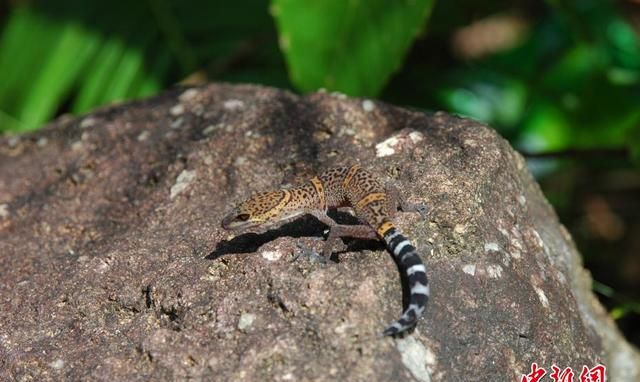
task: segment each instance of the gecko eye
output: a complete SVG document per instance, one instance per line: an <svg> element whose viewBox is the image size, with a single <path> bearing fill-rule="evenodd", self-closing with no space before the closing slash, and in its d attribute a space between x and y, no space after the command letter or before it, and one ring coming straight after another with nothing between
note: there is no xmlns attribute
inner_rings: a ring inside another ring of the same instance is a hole
<svg viewBox="0 0 640 382"><path fill-rule="evenodd" d="M240 214L236 216L236 219L242 221L247 221L250 217L250 215L245 213L244 214Z"/></svg>

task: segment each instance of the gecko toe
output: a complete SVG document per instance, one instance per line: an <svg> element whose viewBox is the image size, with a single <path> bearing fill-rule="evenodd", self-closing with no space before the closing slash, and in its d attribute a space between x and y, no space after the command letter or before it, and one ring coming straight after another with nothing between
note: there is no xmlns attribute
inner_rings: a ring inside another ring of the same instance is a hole
<svg viewBox="0 0 640 382"><path fill-rule="evenodd" d="M428 211L429 213L428 207L424 204L416 204L415 207L415 211L420 214L421 217L426 220L428 217Z"/></svg>
<svg viewBox="0 0 640 382"><path fill-rule="evenodd" d="M295 255L292 261L293 262L297 261L300 257L305 257L309 258L313 262L325 264L327 263L327 259L316 251L302 244L296 244L299 250Z"/></svg>

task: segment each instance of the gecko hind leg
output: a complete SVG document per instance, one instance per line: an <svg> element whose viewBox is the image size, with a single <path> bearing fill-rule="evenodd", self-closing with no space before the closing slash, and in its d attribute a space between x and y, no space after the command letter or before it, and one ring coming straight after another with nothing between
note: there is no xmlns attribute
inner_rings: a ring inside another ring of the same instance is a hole
<svg viewBox="0 0 640 382"><path fill-rule="evenodd" d="M369 225L359 224L361 225L348 225L338 224L324 212L312 211L310 213L329 227L329 234L326 239L322 254L326 259L330 259L332 253L338 246L341 238L345 237L349 237L361 239L378 239L377 234Z"/></svg>
<svg viewBox="0 0 640 382"><path fill-rule="evenodd" d="M389 205L389 215L394 216L397 211L398 207L404 212L415 212L419 213L422 218L426 220L428 216L428 209L426 205L422 203L410 203L405 199L403 198L398 189L398 188L391 184L387 184L385 188L386 193L390 201Z"/></svg>
<svg viewBox="0 0 640 382"><path fill-rule="evenodd" d="M368 225L335 225L331 227L331 228L323 249L323 256L329 259L334 250L340 244L340 240L344 237L348 237L360 239L378 239L376 232Z"/></svg>
<svg viewBox="0 0 640 382"><path fill-rule="evenodd" d="M321 254L305 245L297 243L296 245L300 251L295 255L292 261L293 262L297 260L301 257L307 257L312 261L327 264L335 250L339 251L347 248L340 240L344 237L348 237L362 239L377 239L377 234L372 228L367 225L337 225L331 226Z"/></svg>

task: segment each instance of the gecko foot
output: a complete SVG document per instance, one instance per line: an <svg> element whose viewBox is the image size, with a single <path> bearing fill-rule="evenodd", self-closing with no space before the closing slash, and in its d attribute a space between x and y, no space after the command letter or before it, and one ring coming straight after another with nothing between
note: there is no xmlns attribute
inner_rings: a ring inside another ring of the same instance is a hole
<svg viewBox="0 0 640 382"><path fill-rule="evenodd" d="M421 217L422 219L427 220L429 211L426 205L427 204L419 203L404 203L401 207L402 211L405 212L414 212L418 213Z"/></svg>
<svg viewBox="0 0 640 382"><path fill-rule="evenodd" d="M419 203L420 204L415 204L412 206L414 211L420 214L420 215L425 221L428 217L428 208L425 204Z"/></svg>

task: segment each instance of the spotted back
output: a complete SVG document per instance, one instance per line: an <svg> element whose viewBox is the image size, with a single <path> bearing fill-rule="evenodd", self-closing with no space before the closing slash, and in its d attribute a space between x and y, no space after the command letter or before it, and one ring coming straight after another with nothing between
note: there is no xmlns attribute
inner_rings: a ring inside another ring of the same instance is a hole
<svg viewBox="0 0 640 382"><path fill-rule="evenodd" d="M267 228L271 226L277 225L293 218L301 215L309 209L315 209L326 208L326 203L324 199L324 191L318 193L318 187L322 188L322 184L316 183L312 181L299 187L259 193L252 196L239 204L223 219L222 224L223 228L230 230L237 230L259 226Z"/></svg>
<svg viewBox="0 0 640 382"><path fill-rule="evenodd" d="M320 175L319 178L323 185L327 204L333 207L343 206L348 204L344 190L343 184L344 180L350 169L350 167L336 167L327 170Z"/></svg>
<svg viewBox="0 0 640 382"><path fill-rule="evenodd" d="M353 208L357 216L373 227L377 227L388 220L388 205L389 201L383 185L377 181L374 175L357 165L353 165L348 171L343 182L343 186L346 199Z"/></svg>

